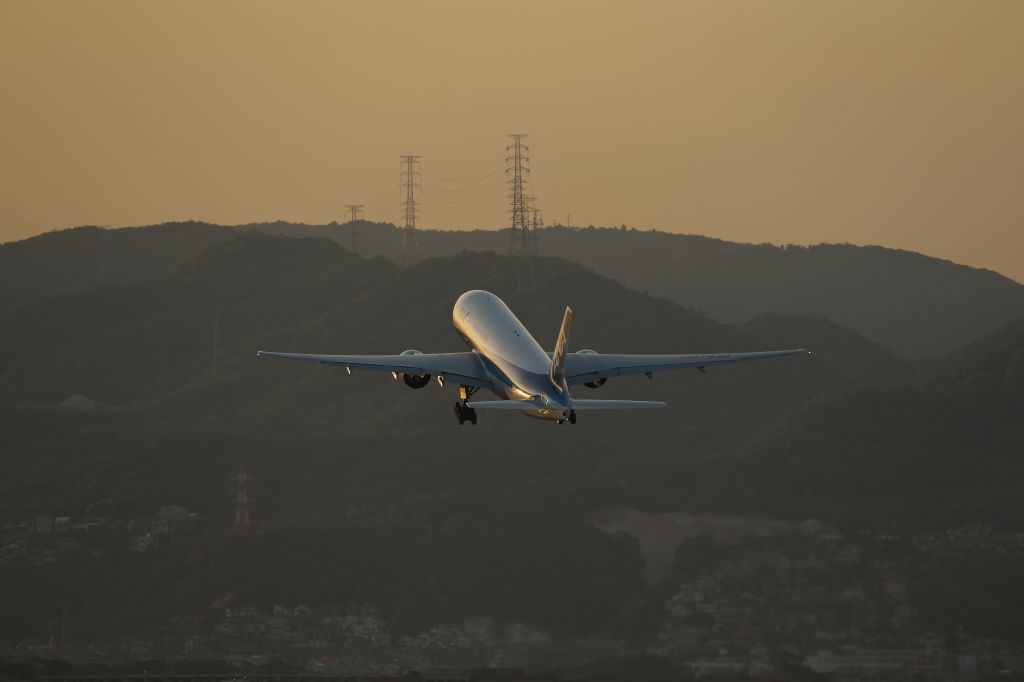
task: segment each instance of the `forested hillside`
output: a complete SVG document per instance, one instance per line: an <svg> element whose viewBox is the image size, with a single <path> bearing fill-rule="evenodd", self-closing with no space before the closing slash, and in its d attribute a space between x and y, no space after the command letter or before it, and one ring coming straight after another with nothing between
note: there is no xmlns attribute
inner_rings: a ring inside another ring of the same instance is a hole
<svg viewBox="0 0 1024 682"><path fill-rule="evenodd" d="M664 297L723 322L742 323L765 313L826 318L911 358L943 355L1024 315L1024 285L993 273L905 251L846 245L820 245L807 248L733 243L705 237L636 230L548 228L538 233L539 254L572 260L635 289ZM400 262L402 234L392 225L360 222L353 228L351 224L318 226L266 223L227 228L193 222L114 230L77 228L0 246L0 311L16 308L53 294L82 290L99 285L137 281L168 273L209 247L245 230L299 237L327 237L367 258L379 255ZM418 260L456 255L465 251L508 252L509 231L454 231L420 230L417 235Z"/></svg>
<svg viewBox="0 0 1024 682"><path fill-rule="evenodd" d="M1024 527L1020 373L1022 341L1019 322L934 365L916 365L848 328L818 317L763 314L738 327L634 290L565 259L540 258L526 284L519 259L482 252L424 259L412 267L357 256L332 241L213 231L214 243L198 255L165 259L150 277L122 270L123 283L82 281L77 290L28 299L0 316L0 458L0 516L60 515L129 518L153 513L160 505L184 505L201 515L204 530L178 539L178 548L155 554L91 553L38 570L14 561L0 567L1 634L12 637L40 631L62 602L76 603L90 632L122 632L221 603L372 603L402 632L482 613L568 636L613 632L628 637L657 627L663 595L644 581L644 556L634 537L595 529L591 514L605 508L770 515L795 521L814 517L847 529L936 529L973 520L1008 529ZM575 308L571 347L611 352L706 352L807 345L815 355L744 365L615 380L587 396L666 399L670 410L582 419L574 426L529 421L515 414L485 414L478 426L459 426L450 413L456 387L411 390L388 375L256 358L257 349L321 352L459 351L463 346L451 327L451 305L471 285L501 295L547 348L552 346L564 304ZM230 478L242 463L252 472L255 530L244 538L223 536L231 516ZM93 410L56 407L75 394L97 403ZM1011 625L988 624L1000 634Z"/></svg>
<svg viewBox="0 0 1024 682"><path fill-rule="evenodd" d="M10 310L53 295L79 291L99 286L140 281L164 274L201 253L211 246L233 236L232 229L199 223L176 223L151 227L114 230L92 227L83 227L47 233L22 241L0 244L0 312Z"/></svg>
<svg viewBox="0 0 1024 682"><path fill-rule="evenodd" d="M778 512L827 507L850 524L904 528L939 528L968 521L983 522L1005 530L1024 527L1024 398L1024 319L978 341L942 363L934 376L922 385L853 389L812 401L760 433L748 447L733 474L737 496L770 490Z"/></svg>
<svg viewBox="0 0 1024 682"><path fill-rule="evenodd" d="M1024 286L998 274L902 250L828 243L809 247L740 244L701 236L610 228L569 229L556 227L539 232L538 249L542 255L571 259L636 289L667 298L725 322L744 322L760 314L814 315L827 318L910 357L945 354L1024 315ZM509 248L509 231L477 231L467 232L419 231L418 246L423 256L450 255L465 250L492 250L504 254ZM359 224L360 253L396 258L402 246L399 231L387 225ZM330 236L346 247L352 244L351 225L316 227L271 223L245 227L271 233Z"/></svg>

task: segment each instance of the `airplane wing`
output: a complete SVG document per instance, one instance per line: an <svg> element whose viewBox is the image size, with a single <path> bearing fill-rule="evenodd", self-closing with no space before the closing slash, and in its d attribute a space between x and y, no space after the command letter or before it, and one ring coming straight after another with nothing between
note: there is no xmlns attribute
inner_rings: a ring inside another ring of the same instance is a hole
<svg viewBox="0 0 1024 682"><path fill-rule="evenodd" d="M490 388L491 383L476 353L471 351L454 353L394 355L324 355L258 351L258 356L312 362L354 369L438 376L470 386Z"/></svg>
<svg viewBox="0 0 1024 682"><path fill-rule="evenodd" d="M675 355L629 355L621 354L575 353L567 355L565 361L565 375L569 385L598 381L606 378L635 374L644 374L689 368L703 369L710 366L810 353L803 349L739 353Z"/></svg>

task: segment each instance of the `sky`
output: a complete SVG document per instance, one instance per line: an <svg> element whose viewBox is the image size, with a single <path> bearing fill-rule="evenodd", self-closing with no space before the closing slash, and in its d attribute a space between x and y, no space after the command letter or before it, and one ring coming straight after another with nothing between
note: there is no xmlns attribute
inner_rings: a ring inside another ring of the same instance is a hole
<svg viewBox="0 0 1024 682"><path fill-rule="evenodd" d="M861 2L828 0L722 1L352 2L181 1L63 2L0 0L0 242L81 224L124 226L194 219L226 224L282 220L316 223L346 220L345 204L363 203L367 219L399 221L399 155L421 155L418 226L445 230L508 226L508 189L503 181L508 133L529 133L530 191L547 224L619 225L703 234L741 242L881 244L988 268L1024 282L1024 3L1014 0Z"/></svg>

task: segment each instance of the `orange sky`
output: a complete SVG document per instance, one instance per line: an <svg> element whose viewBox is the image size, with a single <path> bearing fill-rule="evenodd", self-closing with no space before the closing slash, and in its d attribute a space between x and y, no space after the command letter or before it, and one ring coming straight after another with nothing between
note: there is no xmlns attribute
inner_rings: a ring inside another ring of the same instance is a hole
<svg viewBox="0 0 1024 682"><path fill-rule="evenodd" d="M420 225L443 228L498 227L507 224L505 189L500 183L506 132L528 132L533 164L532 188L548 222L619 224L700 233L741 241L811 243L836 240L899 247L994 269L1024 282L1024 1L835 2L475 2L24 2L0 0L0 239L80 224L131 225L192 218L227 224L278 219L311 222L344 221L344 203L366 203L369 218L397 220L398 155L422 154L424 179Z"/></svg>

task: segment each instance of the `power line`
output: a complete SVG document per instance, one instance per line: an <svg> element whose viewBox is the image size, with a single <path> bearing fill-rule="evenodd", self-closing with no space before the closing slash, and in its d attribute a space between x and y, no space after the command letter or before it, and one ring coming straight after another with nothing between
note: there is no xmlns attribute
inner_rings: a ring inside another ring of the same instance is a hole
<svg viewBox="0 0 1024 682"><path fill-rule="evenodd" d="M39 220L36 216L29 212L24 210L20 211L14 209L11 205L9 200L2 195L0 195L0 205L3 205L7 211L24 222L36 225L42 225L43 221Z"/></svg>
<svg viewBox="0 0 1024 682"><path fill-rule="evenodd" d="M0 217L6 225L4 232L12 235L12 240L17 240L26 239L36 234L36 231L22 224L12 217L0 214Z"/></svg>
<svg viewBox="0 0 1024 682"><path fill-rule="evenodd" d="M451 200L428 198L418 200L418 203L428 206L470 206L494 202L501 197L491 196L485 196L480 198L460 200Z"/></svg>
<svg viewBox="0 0 1024 682"><path fill-rule="evenodd" d="M389 181L383 191L367 204L367 206L369 213L373 213L373 209L387 201L398 192L399 188L394 182Z"/></svg>
<svg viewBox="0 0 1024 682"><path fill-rule="evenodd" d="M496 179L484 178L486 180L490 180L487 184L479 183L467 185L462 188L448 188L436 185L428 181L424 181L424 187L431 190L446 194L475 194L500 184L505 180L502 176L503 171L499 170L492 176Z"/></svg>
<svg viewBox="0 0 1024 682"><path fill-rule="evenodd" d="M489 184L467 190L459 190L443 191L428 184L424 184L423 198L418 202L431 206L437 205L448 206L468 206L498 201L500 197L497 189L505 180L500 177Z"/></svg>
<svg viewBox="0 0 1024 682"><path fill-rule="evenodd" d="M39 221L16 210L0 195L0 209L5 215L0 216L9 226L14 228L13 231L17 238L27 238L41 232Z"/></svg>
<svg viewBox="0 0 1024 682"><path fill-rule="evenodd" d="M471 182L475 179L492 176L503 171L503 164L500 162L490 162L474 171L458 177L450 178L433 173L429 171L423 171L424 176L430 179L447 183L454 183Z"/></svg>
<svg viewBox="0 0 1024 682"><path fill-rule="evenodd" d="M401 198L401 185L390 181L389 186L389 190L367 205L365 211L365 215L371 216L379 222L391 222L397 224L393 211Z"/></svg>
<svg viewBox="0 0 1024 682"><path fill-rule="evenodd" d="M390 204L379 213L383 219L381 222L388 222L394 225L398 225L399 221L396 210L400 202L399 198L395 198Z"/></svg>

